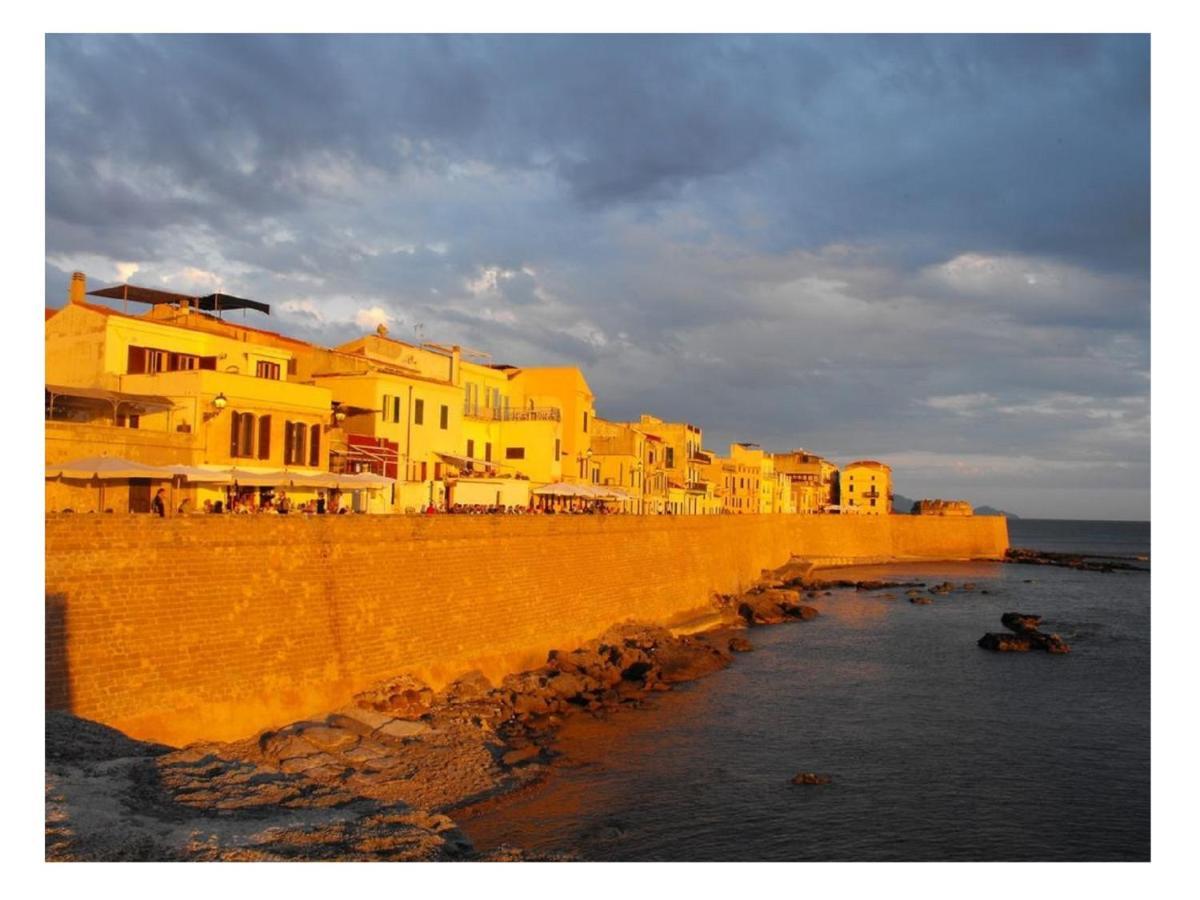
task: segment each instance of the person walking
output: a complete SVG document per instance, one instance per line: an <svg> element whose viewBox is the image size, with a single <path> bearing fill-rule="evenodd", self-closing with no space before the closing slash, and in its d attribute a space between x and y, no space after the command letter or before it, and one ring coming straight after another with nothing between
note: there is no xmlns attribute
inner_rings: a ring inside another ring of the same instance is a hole
<svg viewBox="0 0 1200 900"><path fill-rule="evenodd" d="M160 517L165 517L165 500L164 502L165 489L159 488L152 502L152 513Z"/></svg>

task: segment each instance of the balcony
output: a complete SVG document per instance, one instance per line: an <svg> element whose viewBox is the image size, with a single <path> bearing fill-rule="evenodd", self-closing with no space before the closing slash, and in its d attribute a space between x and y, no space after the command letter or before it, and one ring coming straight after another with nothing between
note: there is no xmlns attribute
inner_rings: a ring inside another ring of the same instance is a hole
<svg viewBox="0 0 1200 900"><path fill-rule="evenodd" d="M471 404L464 404L463 411L463 417L487 421L517 422L526 421L550 421L557 422L561 421L561 410L555 407L513 408L507 407L499 408L481 407Z"/></svg>
<svg viewBox="0 0 1200 900"><path fill-rule="evenodd" d="M870 491L864 493L860 495L862 498L870 500L879 498L882 496L875 488Z"/></svg>

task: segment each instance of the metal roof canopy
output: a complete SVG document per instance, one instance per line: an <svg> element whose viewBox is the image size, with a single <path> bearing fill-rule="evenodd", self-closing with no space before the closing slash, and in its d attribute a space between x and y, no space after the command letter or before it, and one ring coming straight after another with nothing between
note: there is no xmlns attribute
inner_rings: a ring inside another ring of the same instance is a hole
<svg viewBox="0 0 1200 900"><path fill-rule="evenodd" d="M241 309L253 309L268 315L271 313L269 304L220 293L215 293L198 298L198 308L207 311L217 311Z"/></svg>
<svg viewBox="0 0 1200 900"><path fill-rule="evenodd" d="M253 309L269 315L271 310L269 304L221 293L215 293L200 297L127 284L123 284L88 292L88 295L126 301L133 301L152 305L169 304L188 304L204 311L218 311L244 309Z"/></svg>
<svg viewBox="0 0 1200 900"><path fill-rule="evenodd" d="M122 404L141 407L145 410L170 410L176 408L176 403L164 396L135 394L96 388L74 387L46 384L45 391L51 395L51 402L60 397L71 397L105 401L116 406Z"/></svg>
<svg viewBox="0 0 1200 900"><path fill-rule="evenodd" d="M195 302L197 298L193 296L127 284L123 284L88 292L88 295L123 300L131 300L152 305L165 304L188 303Z"/></svg>

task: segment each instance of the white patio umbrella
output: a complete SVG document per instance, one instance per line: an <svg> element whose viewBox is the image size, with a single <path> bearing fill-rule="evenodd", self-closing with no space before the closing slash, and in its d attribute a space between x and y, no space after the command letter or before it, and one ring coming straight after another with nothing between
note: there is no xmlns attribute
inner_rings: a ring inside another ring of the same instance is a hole
<svg viewBox="0 0 1200 900"><path fill-rule="evenodd" d="M174 474L169 468L149 465L117 457L89 457L46 466L45 473L47 478L60 477L76 480L120 480L134 478L145 478L163 480L170 480Z"/></svg>

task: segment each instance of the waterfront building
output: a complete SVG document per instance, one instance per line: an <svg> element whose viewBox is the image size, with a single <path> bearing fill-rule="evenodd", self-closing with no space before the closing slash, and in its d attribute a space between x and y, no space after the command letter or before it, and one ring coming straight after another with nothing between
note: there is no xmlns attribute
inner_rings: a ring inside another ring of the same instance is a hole
<svg viewBox="0 0 1200 900"><path fill-rule="evenodd" d="M257 489L261 499L272 495L283 471L312 477L326 471L331 404L329 390L296 380L296 358L306 343L221 318L202 309L257 308L261 305L228 297L197 298L123 285L126 301L151 305L141 316L88 302L85 276L74 273L67 306L47 313L45 324L46 463L50 465L84 457L104 456L135 461L150 466L237 467L239 489ZM106 486L103 508L148 512L153 488L162 478L130 478ZM99 501L95 486L50 478L46 483L46 509L94 509ZM226 486L169 478L172 509L197 508L206 499L228 499ZM296 490L297 501L316 494L315 488ZM112 290L95 292L98 296L120 297Z"/></svg>
<svg viewBox="0 0 1200 900"><path fill-rule="evenodd" d="M838 503L838 469L831 461L801 449L774 454L775 470L786 478L791 496L792 511L801 514L823 513Z"/></svg>
<svg viewBox="0 0 1200 900"><path fill-rule="evenodd" d="M703 471L711 462L711 457L702 449L703 433L701 427L685 422L668 422L648 414L642 414L637 425L641 428L656 435L660 440L661 464L660 468L665 478L666 488L665 511L674 514L717 514L722 509L715 493L715 485L704 476Z"/></svg>
<svg viewBox="0 0 1200 900"><path fill-rule="evenodd" d="M886 464L872 460L859 460L850 463L843 467L840 474L840 485L841 507L843 513L886 515L892 513L891 469Z"/></svg>
<svg viewBox="0 0 1200 900"><path fill-rule="evenodd" d="M591 439L590 446L598 475L598 484L602 487L614 488L631 498L622 504L627 512L646 513L646 469L649 456L647 445L650 441L646 433L628 423L611 422L597 417L592 423L590 435Z"/></svg>

